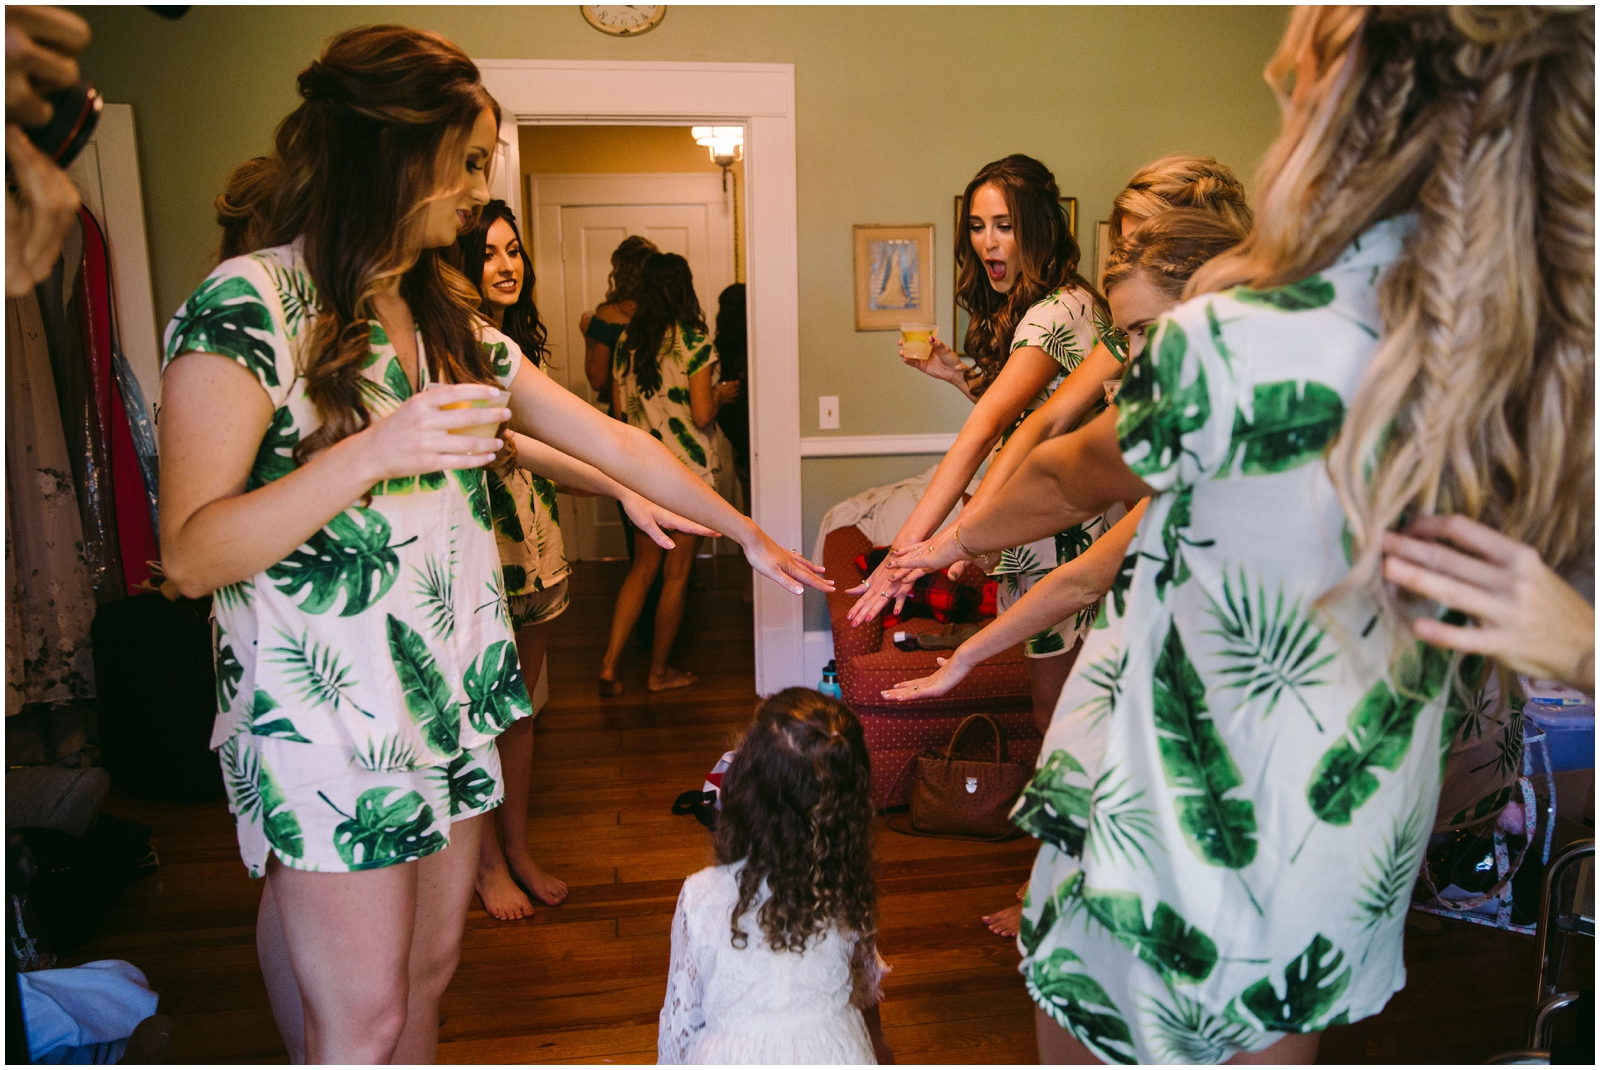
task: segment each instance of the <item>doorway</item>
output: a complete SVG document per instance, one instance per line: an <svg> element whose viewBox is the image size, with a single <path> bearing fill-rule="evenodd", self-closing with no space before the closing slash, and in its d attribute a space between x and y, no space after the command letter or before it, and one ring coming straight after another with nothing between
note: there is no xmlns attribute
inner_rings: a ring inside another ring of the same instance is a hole
<svg viewBox="0 0 1600 1070"><path fill-rule="evenodd" d="M697 296L709 325L714 326L720 294L736 280L743 253L736 244L740 165L724 176L686 126L526 125L518 130L522 193L529 217L524 229L535 265L537 299L550 328L550 374L575 394L600 407L583 368L586 343L579 326L582 317L607 300L611 253L628 236L644 236L662 250L686 257L693 275ZM612 559L627 555L626 534L610 500L561 496L558 509L568 558L574 560ZM749 509L733 474L732 455L724 457L726 478L717 489L740 509Z"/></svg>
<svg viewBox="0 0 1600 1070"><path fill-rule="evenodd" d="M477 61L486 87L501 105L505 119L501 136L506 166L496 169L499 175L521 174L519 136L520 125L740 125L744 128L743 265L748 288L749 388L751 393L752 519L783 546L801 547L799 348L794 85L793 64L490 59ZM754 590L756 691L763 696L803 682L803 618L800 599L772 584L759 581ZM522 190L507 182L497 194L511 202L520 219L525 217Z"/></svg>

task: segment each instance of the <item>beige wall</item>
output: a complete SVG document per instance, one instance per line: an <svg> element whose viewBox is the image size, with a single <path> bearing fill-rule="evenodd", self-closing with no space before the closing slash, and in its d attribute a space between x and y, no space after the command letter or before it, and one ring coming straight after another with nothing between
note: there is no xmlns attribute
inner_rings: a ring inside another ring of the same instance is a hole
<svg viewBox="0 0 1600 1070"><path fill-rule="evenodd" d="M615 173L720 173L720 168L710 160L708 150L694 142L690 127L640 126L524 126L519 129L519 152L523 177L534 174ZM730 167L731 181L740 194L735 203L735 230L740 237L736 281L745 282L744 228L744 174L742 160ZM529 202L528 187L524 185L524 206Z"/></svg>
<svg viewBox="0 0 1600 1070"><path fill-rule="evenodd" d="M133 103L139 132L158 321L163 322L204 274L217 237L210 205L231 165L268 149L273 125L295 104L294 77L328 36L354 24L393 20L440 31L475 57L787 62L796 68L802 434L816 434L816 396L839 395L842 435L955 431L969 407L952 389L905 368L895 359L894 334L853 331L850 227L856 223L935 223L938 248L938 320L951 333L951 200L980 165L1013 151L1035 155L1054 169L1064 193L1080 199L1080 240L1089 255L1094 227L1131 171L1156 156L1179 149L1213 154L1249 178L1278 127L1277 109L1260 73L1286 22L1285 8L1273 7L671 7L661 27L636 39L607 38L584 23L577 6L467 7L196 7L172 24L139 7L84 7L95 34L83 65L110 100ZM917 458L886 458L874 462L811 459L803 464L807 539L827 503L879 481L888 470L907 475Z"/></svg>

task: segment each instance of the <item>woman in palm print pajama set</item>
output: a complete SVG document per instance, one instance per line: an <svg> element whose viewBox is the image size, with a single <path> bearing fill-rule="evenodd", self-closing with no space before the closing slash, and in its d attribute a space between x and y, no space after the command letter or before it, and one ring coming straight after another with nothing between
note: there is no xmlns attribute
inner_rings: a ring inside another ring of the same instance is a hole
<svg viewBox="0 0 1600 1070"><path fill-rule="evenodd" d="M1446 449L1537 396L1592 411L1592 377L1573 383L1571 355L1592 362L1592 323L1551 314L1567 294L1592 303L1592 111L1500 109L1503 100L1582 100L1592 89L1593 12L1301 8L1267 71L1285 89L1285 132L1267 158L1261 202L1272 206L1247 244L1200 269L1187 302L1162 319L1126 376L1115 413L1037 450L992 505L963 517L961 539L978 552L1147 491L1153 495L1097 630L1087 642L1014 819L1042 840L1020 933L1024 978L1039 1009L1040 1061L1217 1062L1254 1052L1256 1061L1313 1061L1320 1030L1376 1014L1404 983L1402 928L1453 740L1469 711L1481 661L1420 642L1381 576L1383 533L1407 518L1463 506L1465 480L1490 499L1480 509L1560 563L1575 557L1592 500L1545 479L1566 460L1547 445L1571 417L1552 407L1509 432L1539 500L1511 500L1501 449L1454 468ZM1482 196L1506 204L1515 232L1459 208ZM1540 151L1497 161L1489 147L1534 144ZM1389 92L1395 69L1436 71ZM1426 601L1415 608L1430 621L1444 611ZM1320 137L1349 155L1313 152Z"/></svg>
<svg viewBox="0 0 1600 1070"><path fill-rule="evenodd" d="M180 307L166 333L161 430L161 539L166 575L189 597L213 593L219 714L215 734L243 858L251 875L265 877L256 940L274 1014L294 1062L431 1062L436 1054L439 1001L455 969L478 856L481 815L501 798L494 739L529 708L508 617L484 471L502 442L460 430L500 422L614 474L617 480L737 538L753 566L791 590L827 584L691 476L651 438L606 418L529 366L514 343L482 322L440 254L485 203L500 116L470 59L442 36L401 27L371 25L337 35L298 79L302 104L280 125L273 154L238 169L217 207L231 256ZM511 408L498 406L491 382L510 389Z"/></svg>

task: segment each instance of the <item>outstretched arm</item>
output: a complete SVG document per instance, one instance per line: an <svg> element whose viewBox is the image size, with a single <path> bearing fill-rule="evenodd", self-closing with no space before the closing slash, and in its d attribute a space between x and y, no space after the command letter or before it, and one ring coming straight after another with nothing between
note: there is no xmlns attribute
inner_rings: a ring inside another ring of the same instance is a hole
<svg viewBox="0 0 1600 1070"><path fill-rule="evenodd" d="M972 554L983 554L1046 537L1098 515L1115 502L1139 499L1155 492L1125 464L1116 432L1117 412L1111 408L1085 427L1040 445L993 499L981 509L965 509L953 537L931 541L890 555L887 561L893 567L926 569L947 566Z"/></svg>
<svg viewBox="0 0 1600 1070"><path fill-rule="evenodd" d="M1080 556L1050 572L995 621L959 646L948 659L939 659L940 669L928 677L902 682L893 689L882 691L883 698L905 700L935 697L949 692L980 663L1094 604L1110 589L1149 501L1140 501L1133 509Z"/></svg>
<svg viewBox="0 0 1600 1070"><path fill-rule="evenodd" d="M829 592L833 586L820 576L821 568L804 559L797 551L779 548L768 535L709 488L651 436L627 424L606 417L559 385L530 363L525 363L512 383L512 426L515 431L542 441L597 468L617 482L684 517L733 538L742 547L752 567L798 595L805 585Z"/></svg>
<svg viewBox="0 0 1600 1070"><path fill-rule="evenodd" d="M1067 433L1074 428L1104 394L1104 382L1122 376L1123 365L1103 343L1098 343L1090 353L1064 380L1043 406L1029 415L1010 437L990 465L967 507L986 505L993 498L1040 443Z"/></svg>

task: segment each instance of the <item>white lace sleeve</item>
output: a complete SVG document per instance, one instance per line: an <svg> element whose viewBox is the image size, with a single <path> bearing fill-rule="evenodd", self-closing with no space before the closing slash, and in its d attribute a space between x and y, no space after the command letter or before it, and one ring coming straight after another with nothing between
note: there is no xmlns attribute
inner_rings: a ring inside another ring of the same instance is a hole
<svg viewBox="0 0 1600 1070"><path fill-rule="evenodd" d="M658 1021L658 1065L685 1065L695 1034L705 1027L705 1015L701 1003L700 980L690 941L687 898L690 892L690 883L686 882L678 901L672 928L670 966L665 1000Z"/></svg>
<svg viewBox="0 0 1600 1070"><path fill-rule="evenodd" d="M882 982L892 969L877 951L875 937L858 940L853 950L850 963L852 984L851 1006L864 1010L878 1005L883 999Z"/></svg>

